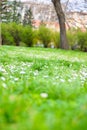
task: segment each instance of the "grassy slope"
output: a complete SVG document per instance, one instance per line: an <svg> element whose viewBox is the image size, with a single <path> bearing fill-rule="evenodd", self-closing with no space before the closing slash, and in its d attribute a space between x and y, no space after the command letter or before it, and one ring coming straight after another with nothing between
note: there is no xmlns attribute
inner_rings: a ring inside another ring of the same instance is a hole
<svg viewBox="0 0 87 130"><path fill-rule="evenodd" d="M32 48L14 47L4 46L0 48L0 130L59 130L78 130L87 129L87 53L80 52L68 51L53 49ZM46 98L42 93L45 93Z"/></svg>

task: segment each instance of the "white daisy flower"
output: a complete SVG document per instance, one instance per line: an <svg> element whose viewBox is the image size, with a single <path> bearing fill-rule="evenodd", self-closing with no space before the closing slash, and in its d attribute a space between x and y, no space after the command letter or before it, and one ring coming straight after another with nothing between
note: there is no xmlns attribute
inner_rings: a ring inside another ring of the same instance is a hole
<svg viewBox="0 0 87 130"><path fill-rule="evenodd" d="M5 77L1 77L1 80L5 81L6 80Z"/></svg>
<svg viewBox="0 0 87 130"><path fill-rule="evenodd" d="M43 98L47 98L48 96L48 94L46 93L42 93L39 95Z"/></svg>
<svg viewBox="0 0 87 130"><path fill-rule="evenodd" d="M20 74L25 74L25 71L21 71Z"/></svg>

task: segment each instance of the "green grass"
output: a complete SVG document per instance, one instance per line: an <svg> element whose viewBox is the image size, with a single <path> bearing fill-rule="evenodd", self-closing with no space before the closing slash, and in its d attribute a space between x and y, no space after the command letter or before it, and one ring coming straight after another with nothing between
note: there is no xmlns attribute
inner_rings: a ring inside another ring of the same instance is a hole
<svg viewBox="0 0 87 130"><path fill-rule="evenodd" d="M82 52L68 51L56 49L33 48L16 47L6 46L2 46L0 49L0 130L86 130L87 128L87 53Z"/></svg>

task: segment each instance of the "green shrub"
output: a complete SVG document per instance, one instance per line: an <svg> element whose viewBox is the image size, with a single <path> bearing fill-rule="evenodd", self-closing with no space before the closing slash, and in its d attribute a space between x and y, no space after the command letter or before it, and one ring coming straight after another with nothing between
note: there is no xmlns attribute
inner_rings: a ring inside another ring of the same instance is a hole
<svg viewBox="0 0 87 130"><path fill-rule="evenodd" d="M78 31L77 36L79 46L80 44L80 48L82 51L86 51L87 53L87 30L86 32Z"/></svg>
<svg viewBox="0 0 87 130"><path fill-rule="evenodd" d="M39 40L38 35L38 30L34 30L33 33L33 42L34 46L37 46Z"/></svg>
<svg viewBox="0 0 87 130"><path fill-rule="evenodd" d="M31 47L33 44L34 36L34 32L32 28L33 27L27 26L23 27L23 29L21 35L21 41L27 45L29 47Z"/></svg>
<svg viewBox="0 0 87 130"><path fill-rule="evenodd" d="M5 24L1 24L1 33L2 41L2 45L14 45L14 39L11 35L8 30L9 26L8 25L4 23Z"/></svg>
<svg viewBox="0 0 87 130"><path fill-rule="evenodd" d="M27 26L25 27L19 24L18 25L15 23L10 23L8 24L2 24L2 28L1 26L2 30L2 43L8 45L13 45L20 46L18 45L25 46L32 46L33 44L33 39L35 39L36 35L34 35L34 33L33 29L29 26Z"/></svg>
<svg viewBox="0 0 87 130"><path fill-rule="evenodd" d="M70 50L71 49L77 49L77 42L76 31L71 29L72 30L67 31L67 37Z"/></svg>
<svg viewBox="0 0 87 130"><path fill-rule="evenodd" d="M17 25L16 23L12 23L6 24L2 23L1 28L2 40L2 44L10 45L14 45L19 46L21 41L21 37L22 29L23 29L21 25Z"/></svg>
<svg viewBox="0 0 87 130"><path fill-rule="evenodd" d="M60 36L59 32L53 32L53 33L52 37L53 41L55 47L58 48L60 43Z"/></svg>
<svg viewBox="0 0 87 130"><path fill-rule="evenodd" d="M50 30L44 26L40 26L38 33L39 40L43 43L43 44L46 49L49 45L50 42L51 44L52 38L52 34Z"/></svg>
<svg viewBox="0 0 87 130"><path fill-rule="evenodd" d="M9 29L8 30L10 34L14 39L15 45L18 46L19 46L21 41L21 36L20 38L22 31L22 26L20 24L18 25L15 23L10 23L9 25L8 23Z"/></svg>

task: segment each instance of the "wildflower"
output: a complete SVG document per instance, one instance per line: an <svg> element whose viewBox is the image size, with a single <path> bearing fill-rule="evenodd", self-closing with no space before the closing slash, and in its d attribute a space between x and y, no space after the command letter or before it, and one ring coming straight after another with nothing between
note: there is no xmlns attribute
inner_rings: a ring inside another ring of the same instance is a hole
<svg viewBox="0 0 87 130"><path fill-rule="evenodd" d="M3 69L1 65L0 68L1 73L2 72L6 72L4 68Z"/></svg>
<svg viewBox="0 0 87 130"><path fill-rule="evenodd" d="M18 81L18 78L14 78L15 81Z"/></svg>
<svg viewBox="0 0 87 130"><path fill-rule="evenodd" d="M44 78L48 78L50 76L46 75L45 74Z"/></svg>
<svg viewBox="0 0 87 130"><path fill-rule="evenodd" d="M72 82L72 80L70 79L68 79L68 82Z"/></svg>
<svg viewBox="0 0 87 130"><path fill-rule="evenodd" d="M74 77L78 77L78 76L75 72L73 75Z"/></svg>
<svg viewBox="0 0 87 130"><path fill-rule="evenodd" d="M65 80L64 79L60 79L61 82L65 82Z"/></svg>
<svg viewBox="0 0 87 130"><path fill-rule="evenodd" d="M83 71L82 74L84 77L87 77L87 73Z"/></svg>
<svg viewBox="0 0 87 130"><path fill-rule="evenodd" d="M5 81L6 80L5 77L1 77L1 80Z"/></svg>
<svg viewBox="0 0 87 130"><path fill-rule="evenodd" d="M34 76L37 76L38 75L38 71L37 69L34 73Z"/></svg>
<svg viewBox="0 0 87 130"><path fill-rule="evenodd" d="M0 71L2 71L2 67L0 65Z"/></svg>
<svg viewBox="0 0 87 130"><path fill-rule="evenodd" d="M3 88L7 88L7 85L4 83L2 84Z"/></svg>
<svg viewBox="0 0 87 130"><path fill-rule="evenodd" d="M56 76L55 79L58 79L59 77L60 76Z"/></svg>
<svg viewBox="0 0 87 130"><path fill-rule="evenodd" d="M10 76L11 80L13 77L11 74Z"/></svg>
<svg viewBox="0 0 87 130"><path fill-rule="evenodd" d="M25 74L25 71L21 71L20 74Z"/></svg>
<svg viewBox="0 0 87 130"><path fill-rule="evenodd" d="M39 95L43 98L47 98L48 96L48 94L46 93L42 93Z"/></svg>

